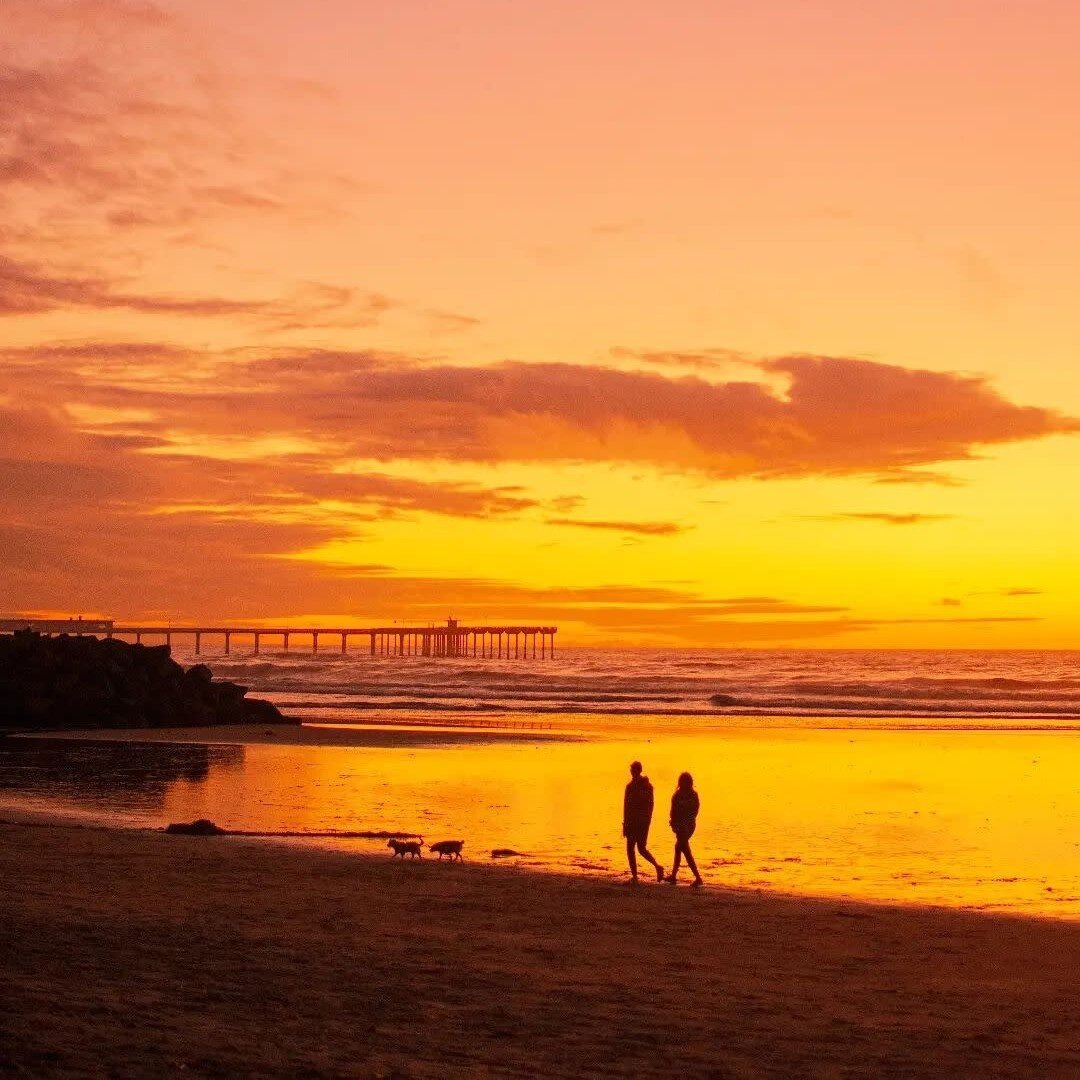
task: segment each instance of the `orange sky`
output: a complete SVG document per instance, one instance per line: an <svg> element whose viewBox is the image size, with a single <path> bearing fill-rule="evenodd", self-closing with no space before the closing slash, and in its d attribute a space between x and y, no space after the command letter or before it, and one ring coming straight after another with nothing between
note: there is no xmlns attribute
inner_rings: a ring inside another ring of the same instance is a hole
<svg viewBox="0 0 1080 1080"><path fill-rule="evenodd" d="M802 3L479 2L4 0L0 31L0 608L159 619L498 620L557 621L564 642L815 646L1080 647L1080 518L1072 493L1080 459L1075 270L1080 252L1080 74L1074 58L1080 10L1071 2Z"/></svg>

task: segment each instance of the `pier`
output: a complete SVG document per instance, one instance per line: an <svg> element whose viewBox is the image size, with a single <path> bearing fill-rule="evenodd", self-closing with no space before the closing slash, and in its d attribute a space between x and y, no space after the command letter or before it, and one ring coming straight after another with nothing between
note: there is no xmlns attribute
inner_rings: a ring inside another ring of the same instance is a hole
<svg viewBox="0 0 1080 1080"><path fill-rule="evenodd" d="M554 656L556 626L502 625L463 626L451 618L444 626L309 627L246 627L233 625L179 626L141 626L100 620L0 620L0 632L28 629L47 634L64 633L79 635L132 638L139 644L146 638L163 641L171 647L174 638L193 640L195 654L201 654L204 638L221 639L226 656L230 654L234 640L252 641L255 655L259 654L264 642L280 642L283 652L289 652L292 642L310 643L311 654L317 655L322 647L338 648L341 654L348 653L350 641L374 657L403 657L407 656L502 659L546 659Z"/></svg>

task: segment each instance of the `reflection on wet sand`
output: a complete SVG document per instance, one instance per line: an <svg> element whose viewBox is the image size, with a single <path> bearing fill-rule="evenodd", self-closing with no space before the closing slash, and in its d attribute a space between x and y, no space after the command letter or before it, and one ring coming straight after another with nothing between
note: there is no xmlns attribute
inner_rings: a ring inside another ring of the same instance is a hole
<svg viewBox="0 0 1080 1080"><path fill-rule="evenodd" d="M0 743L1 794L52 795L88 808L113 821L156 825L207 818L230 830L283 834L335 834L382 831L424 835L426 842L463 837L466 860L487 859L495 848L523 852L520 863L538 869L623 876L627 870L620 828L625 770L634 759L643 761L658 793L649 846L669 870L674 846L666 810L679 773L691 770L702 802L693 848L707 883L773 891L1080 916L1080 800L1074 778L1080 771L1080 740L1070 733L864 731L743 729L687 735L630 734L582 739L492 738L490 733L469 733L399 732L303 728L263 743L232 746L51 742L31 751L31 739ZM375 840L320 841L385 855Z"/></svg>
<svg viewBox="0 0 1080 1080"><path fill-rule="evenodd" d="M111 812L145 813L164 810L175 784L199 785L205 783L215 769L236 776L244 767L245 749L244 745L223 745L116 742L75 739L5 739L0 747L0 795L5 801L36 802L43 800L70 801Z"/></svg>

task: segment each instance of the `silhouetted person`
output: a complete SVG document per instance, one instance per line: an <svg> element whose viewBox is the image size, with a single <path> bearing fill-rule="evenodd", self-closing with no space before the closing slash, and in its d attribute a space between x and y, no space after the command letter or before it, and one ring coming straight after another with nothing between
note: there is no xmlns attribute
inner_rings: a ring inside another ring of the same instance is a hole
<svg viewBox="0 0 1080 1080"><path fill-rule="evenodd" d="M700 887L703 883L690 848L689 842L696 828L696 821L700 807L700 800L693 786L693 778L687 771L679 776L678 785L671 799L670 824L676 838L675 843L673 867L667 882L675 884L681 861L684 856L688 866L694 875L693 885Z"/></svg>
<svg viewBox="0 0 1080 1080"><path fill-rule="evenodd" d="M653 788L648 778L642 775L642 764L636 761L630 765L631 779L625 788L623 818L623 834L626 839L627 856L633 883L638 881L636 852L655 867L658 882L664 880L664 871L646 846L654 805L654 795Z"/></svg>

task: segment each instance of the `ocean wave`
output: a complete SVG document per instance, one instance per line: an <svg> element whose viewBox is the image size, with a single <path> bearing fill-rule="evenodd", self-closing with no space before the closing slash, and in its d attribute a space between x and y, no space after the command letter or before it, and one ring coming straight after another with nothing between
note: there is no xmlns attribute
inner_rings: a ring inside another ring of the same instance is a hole
<svg viewBox="0 0 1080 1080"><path fill-rule="evenodd" d="M361 653L297 653L203 658L218 676L236 679L289 710L345 717L351 715L519 713L700 718L705 723L720 717L788 716L810 725L817 718L862 717L873 723L916 718L930 723L982 717L990 723L1044 720L1055 727L1072 718L1080 718L1080 653L835 652L742 650L723 653L654 651L614 652L564 650L556 660L531 661L471 658L372 657Z"/></svg>

